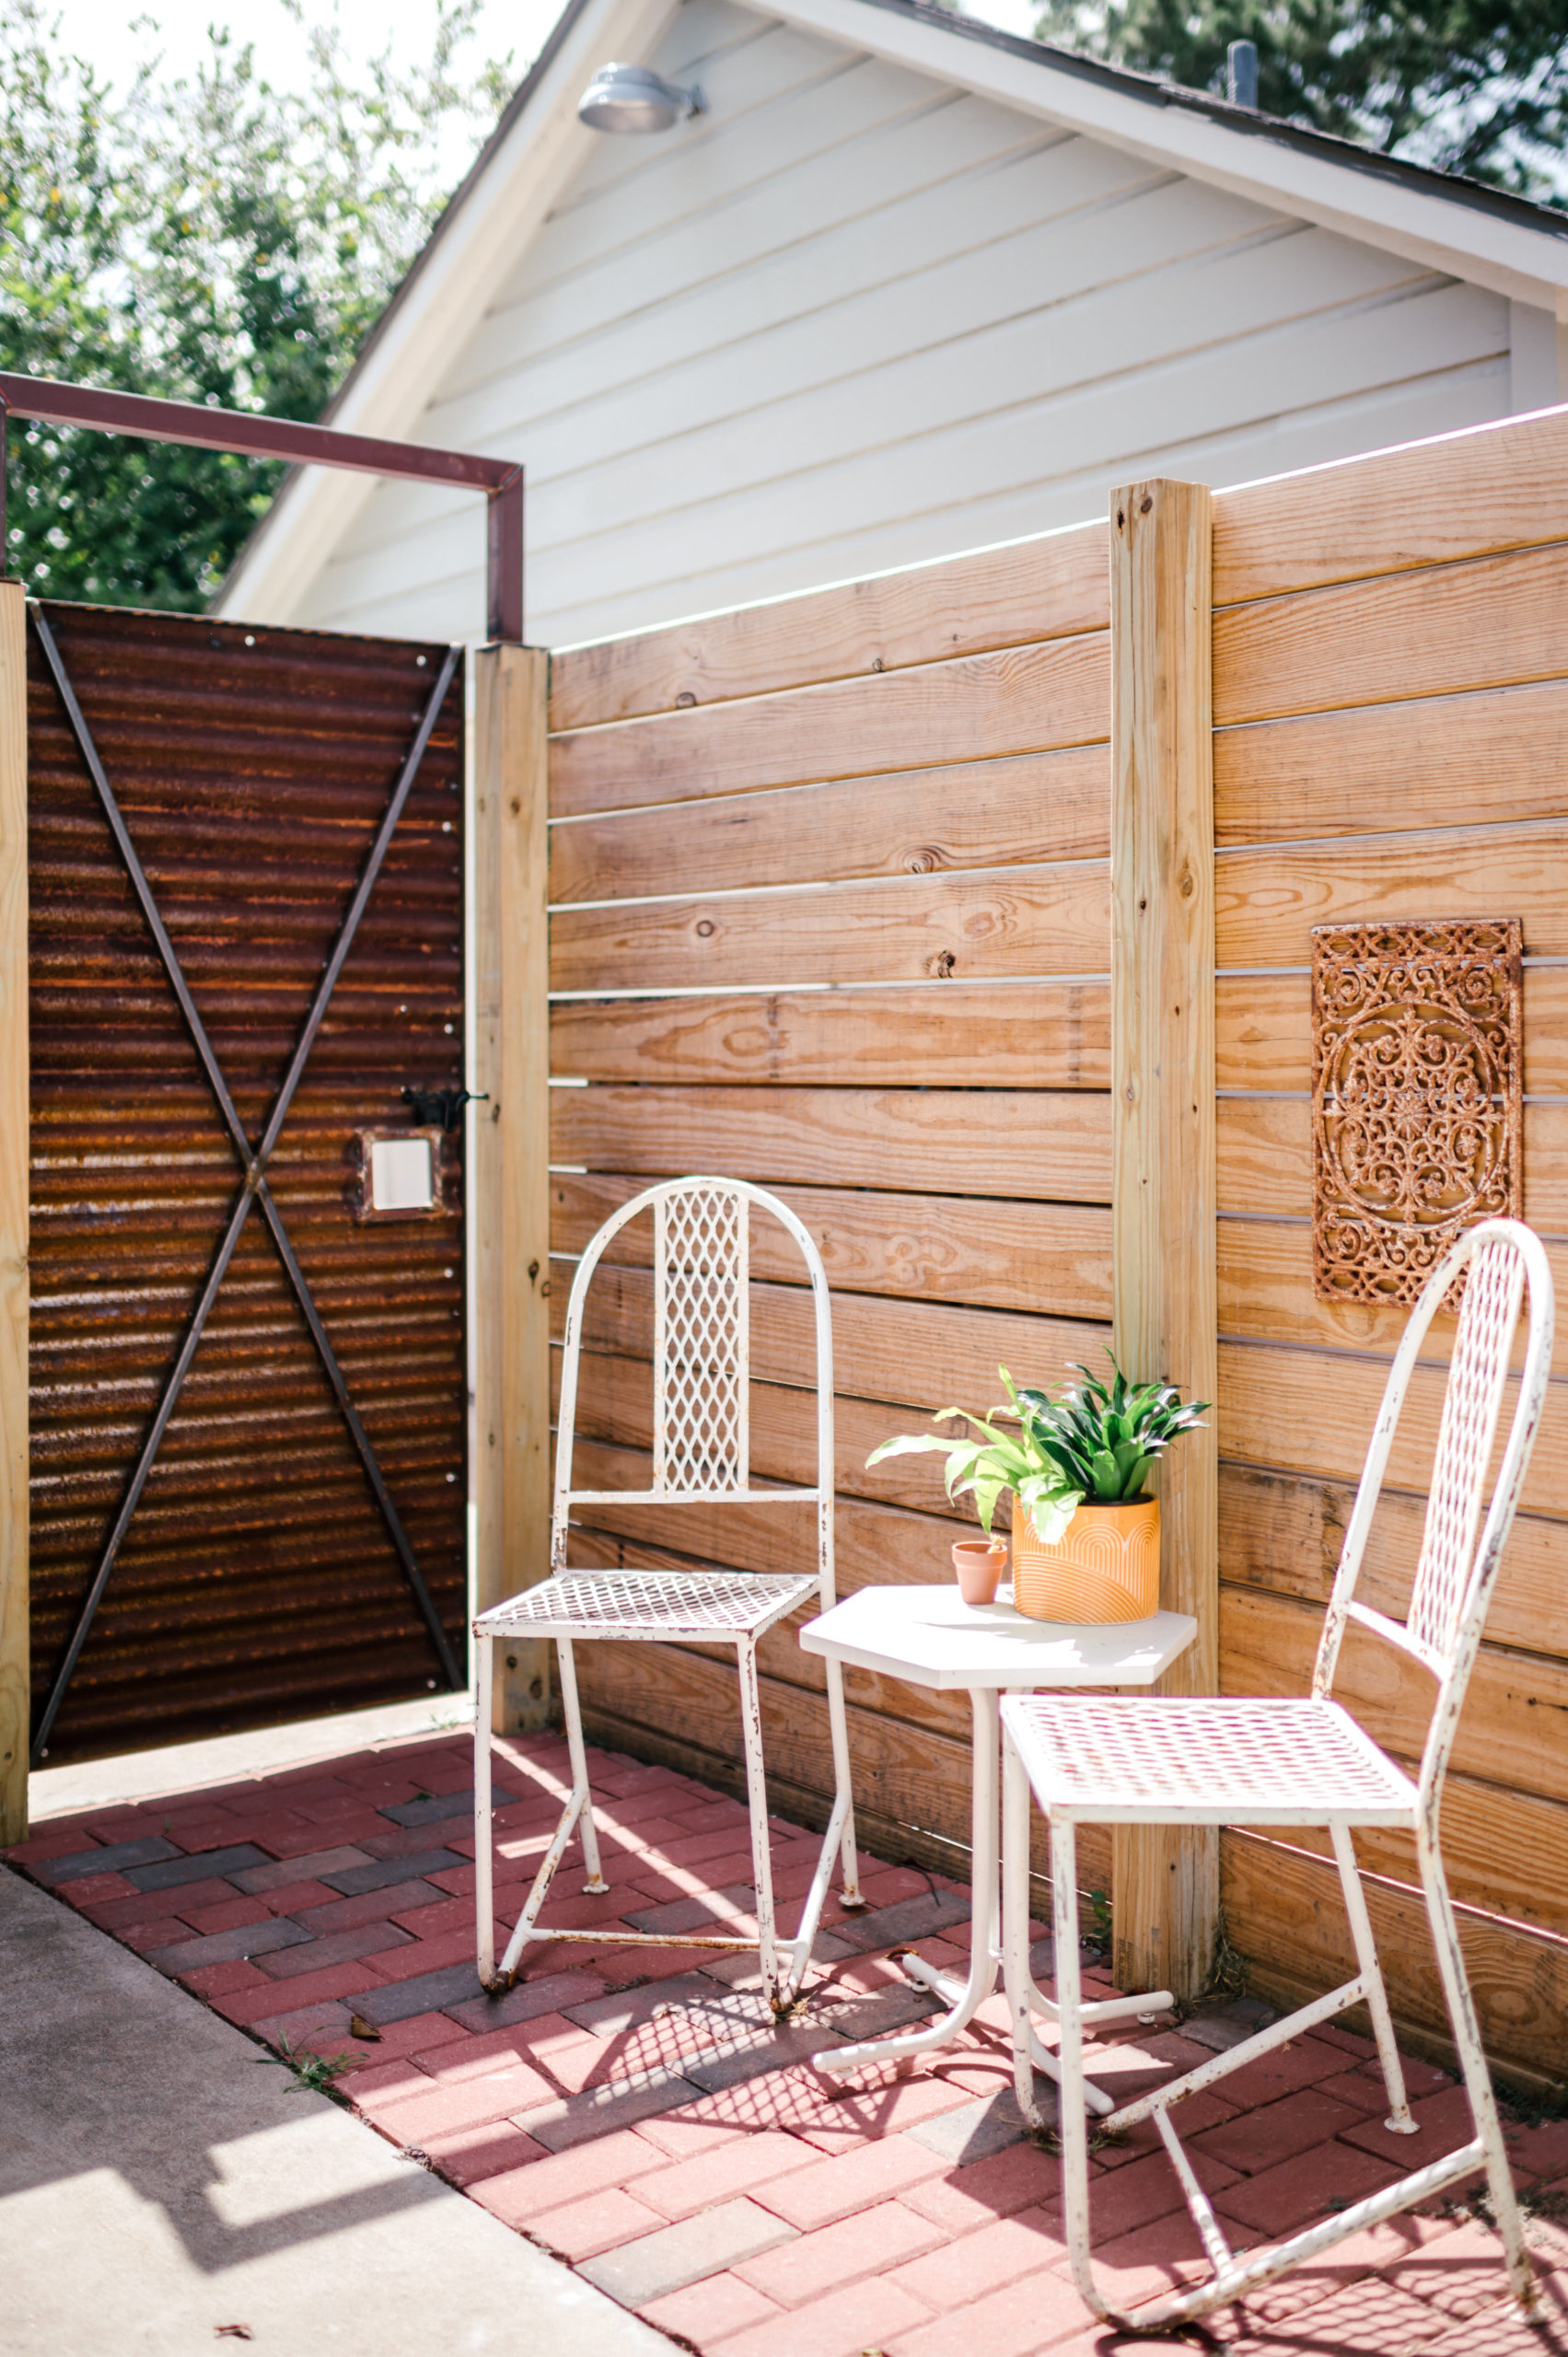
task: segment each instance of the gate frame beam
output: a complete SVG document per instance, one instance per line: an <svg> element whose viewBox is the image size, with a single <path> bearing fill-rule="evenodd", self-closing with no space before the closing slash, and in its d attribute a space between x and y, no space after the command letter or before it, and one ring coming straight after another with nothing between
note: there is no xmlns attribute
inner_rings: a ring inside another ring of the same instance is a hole
<svg viewBox="0 0 1568 2357"><path fill-rule="evenodd" d="M206 448L230 454L483 491L486 500L487 633L494 641L518 643L523 638L524 585L525 473L518 461L362 435L328 427L0 371L0 552L6 548L5 422L8 416Z"/></svg>

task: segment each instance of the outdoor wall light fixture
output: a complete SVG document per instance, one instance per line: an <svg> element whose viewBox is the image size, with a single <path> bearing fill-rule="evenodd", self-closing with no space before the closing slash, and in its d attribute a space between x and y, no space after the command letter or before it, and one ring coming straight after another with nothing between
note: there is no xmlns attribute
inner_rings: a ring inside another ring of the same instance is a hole
<svg viewBox="0 0 1568 2357"><path fill-rule="evenodd" d="M701 89L674 86L648 68L630 64L610 62L597 69L579 103L578 117L590 129L610 134L636 134L662 132L706 110Z"/></svg>

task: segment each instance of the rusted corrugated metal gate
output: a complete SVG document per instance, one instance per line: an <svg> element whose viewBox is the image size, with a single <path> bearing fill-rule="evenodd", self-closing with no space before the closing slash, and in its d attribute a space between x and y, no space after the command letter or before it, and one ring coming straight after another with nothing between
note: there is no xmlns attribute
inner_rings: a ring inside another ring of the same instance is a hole
<svg viewBox="0 0 1568 2357"><path fill-rule="evenodd" d="M349 1152L356 1132L413 1126L402 1090L460 1089L463 1071L462 676L446 647L247 627L179 616L44 605L29 629L31 1120L31 1494L35 1728L55 1701L49 1761L421 1693L461 1662L466 1580L464 1242L461 1212L357 1223ZM248 1181L235 1121L248 1143L250 1205L135 1510L124 1520L136 1473ZM61 1673L96 1585L102 1598L61 1701ZM294 1067L297 1087L263 1167L265 1134ZM331 970L359 898L364 908L336 981ZM331 982L325 1012L300 1065L311 1017ZM115 841L112 799L131 848Z"/></svg>

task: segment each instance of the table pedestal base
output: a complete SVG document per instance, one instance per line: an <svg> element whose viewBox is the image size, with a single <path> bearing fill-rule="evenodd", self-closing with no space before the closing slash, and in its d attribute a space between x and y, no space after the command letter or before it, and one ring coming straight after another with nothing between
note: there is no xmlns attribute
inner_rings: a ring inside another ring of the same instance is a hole
<svg viewBox="0 0 1568 2357"><path fill-rule="evenodd" d="M812 2059L817 2069L838 2075L870 2062L893 2061L937 2050L955 2040L995 1990L1001 1968L999 1887L999 1690L974 1687L970 1691L974 1725L972 1816L972 1871L970 1961L963 1980L909 1953L900 1959L905 1977L936 1994L950 2010L926 2028L894 2038L858 2042L819 2053ZM1149 2019L1174 2004L1169 1991L1154 1991L1083 2004L1080 2016L1086 2027ZM1061 2078L1054 2057L1030 2031L1035 2066L1056 2082ZM1098 2117L1115 2110L1115 2101L1086 2080L1086 2107ZM1049 2022L1058 2018L1057 2003L1030 1981L1031 2009Z"/></svg>

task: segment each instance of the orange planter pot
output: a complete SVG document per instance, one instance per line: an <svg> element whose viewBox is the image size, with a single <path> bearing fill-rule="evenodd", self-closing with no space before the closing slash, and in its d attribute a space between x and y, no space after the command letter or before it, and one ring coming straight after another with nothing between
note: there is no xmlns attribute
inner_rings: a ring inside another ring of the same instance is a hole
<svg viewBox="0 0 1568 2357"><path fill-rule="evenodd" d="M1060 1541L1049 1545L1040 1541L1031 1520L1015 1500L1013 1513L1013 1574L1015 1605L1025 1616L1053 1622L1094 1624L1137 1621L1159 1609L1160 1526L1158 1499L1146 1498L1115 1504L1081 1504Z"/></svg>

